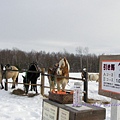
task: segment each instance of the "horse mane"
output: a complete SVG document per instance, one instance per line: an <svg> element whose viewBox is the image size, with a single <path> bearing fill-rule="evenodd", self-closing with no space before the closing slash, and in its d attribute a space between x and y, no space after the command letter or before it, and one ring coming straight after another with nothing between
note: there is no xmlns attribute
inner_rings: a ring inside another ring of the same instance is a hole
<svg viewBox="0 0 120 120"><path fill-rule="evenodd" d="M70 66L66 58L64 58L65 64L67 64L67 68L69 72L70 69Z"/></svg>
<svg viewBox="0 0 120 120"><path fill-rule="evenodd" d="M63 61L64 61L66 68L67 66L68 72L70 70L70 66L66 58L65 57L59 61L59 66L60 68Z"/></svg>

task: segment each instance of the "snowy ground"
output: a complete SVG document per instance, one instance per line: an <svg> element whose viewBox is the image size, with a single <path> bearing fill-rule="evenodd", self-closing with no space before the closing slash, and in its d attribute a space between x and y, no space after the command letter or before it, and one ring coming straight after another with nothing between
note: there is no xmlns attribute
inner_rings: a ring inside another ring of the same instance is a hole
<svg viewBox="0 0 120 120"><path fill-rule="evenodd" d="M41 120L42 116L42 101L43 97L40 95L34 97L20 96L15 95L11 94L11 84L9 84L9 89L8 91L2 90L0 90L0 120ZM88 97L94 99L105 101L111 101L111 99L100 95L98 95L98 82L92 81L93 82L89 82L89 86L88 88L89 92L88 93ZM110 120L110 114L111 108L109 104L105 105L100 103L101 104L96 103L98 104L93 104L95 105L106 108L106 120ZM70 81L66 88L69 89L73 89L73 86L75 81L71 80ZM70 73L70 77L80 77L80 73ZM22 82L22 74L20 74L19 77L19 82ZM20 85L20 84L16 87L23 89L23 85ZM48 85L48 80L46 76L46 83L44 84ZM49 89L47 89L46 88L45 93L48 94ZM38 91L40 91L40 87L38 87ZM38 83L40 83L40 80L38 80ZM11 80L12 79L8 80L11 81Z"/></svg>

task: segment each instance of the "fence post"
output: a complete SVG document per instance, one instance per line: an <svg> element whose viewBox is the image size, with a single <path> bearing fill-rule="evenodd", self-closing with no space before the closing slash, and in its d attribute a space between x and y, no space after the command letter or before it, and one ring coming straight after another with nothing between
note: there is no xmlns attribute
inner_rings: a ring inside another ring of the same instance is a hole
<svg viewBox="0 0 120 120"><path fill-rule="evenodd" d="M85 79L84 84L84 89L85 93L84 94L84 102L87 102L88 100L88 79Z"/></svg>
<svg viewBox="0 0 120 120"><path fill-rule="evenodd" d="M84 91L85 91L83 100L85 101L83 102L87 102L88 100L88 73L85 67L82 72L83 76L82 80L84 78L85 79L84 82Z"/></svg>
<svg viewBox="0 0 120 120"><path fill-rule="evenodd" d="M42 68L41 71L41 95L44 95L44 83L45 79L44 75L45 71L45 68Z"/></svg>

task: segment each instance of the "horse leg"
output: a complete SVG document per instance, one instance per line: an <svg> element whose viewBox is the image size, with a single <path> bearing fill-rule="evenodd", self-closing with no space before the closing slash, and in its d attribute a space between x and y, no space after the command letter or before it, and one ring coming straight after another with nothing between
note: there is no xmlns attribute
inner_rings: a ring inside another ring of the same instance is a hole
<svg viewBox="0 0 120 120"><path fill-rule="evenodd" d="M57 90L60 91L60 82L57 82Z"/></svg>
<svg viewBox="0 0 120 120"><path fill-rule="evenodd" d="M32 92L33 87L31 84L30 92L31 90Z"/></svg>
<svg viewBox="0 0 120 120"><path fill-rule="evenodd" d="M66 80L65 78L62 83L62 91L65 91L65 88L68 82L67 78Z"/></svg>
<svg viewBox="0 0 120 120"><path fill-rule="evenodd" d="M34 87L34 92L35 90L36 94L38 94L37 87L37 85L32 86ZM37 84L37 79L36 77L36 82L33 84Z"/></svg>
<svg viewBox="0 0 120 120"><path fill-rule="evenodd" d="M18 72L14 72L12 79L13 80L12 89L15 88L15 84L18 84L18 79L19 73Z"/></svg>
<svg viewBox="0 0 120 120"><path fill-rule="evenodd" d="M33 89L36 93L37 94L38 93L37 89L37 85L33 85Z"/></svg>
<svg viewBox="0 0 120 120"><path fill-rule="evenodd" d="M66 84L62 84L62 91L65 91L65 88Z"/></svg>
<svg viewBox="0 0 120 120"><path fill-rule="evenodd" d="M35 86L36 91L36 95L37 93L38 95L37 86Z"/></svg>
<svg viewBox="0 0 120 120"><path fill-rule="evenodd" d="M50 81L50 91L55 91L55 85L54 81Z"/></svg>
<svg viewBox="0 0 120 120"><path fill-rule="evenodd" d="M15 83L12 84L12 89L16 88L15 87Z"/></svg>
<svg viewBox="0 0 120 120"><path fill-rule="evenodd" d="M26 85L25 88L25 93L28 94L29 86L30 85Z"/></svg>
<svg viewBox="0 0 120 120"><path fill-rule="evenodd" d="M0 77L1 89L5 89L4 88L2 81L2 77Z"/></svg>
<svg viewBox="0 0 120 120"><path fill-rule="evenodd" d="M1 89L4 89L3 83L1 81Z"/></svg>
<svg viewBox="0 0 120 120"><path fill-rule="evenodd" d="M12 89L16 88L15 87L15 80L13 79Z"/></svg>
<svg viewBox="0 0 120 120"><path fill-rule="evenodd" d="M32 84L30 90L31 92L33 88L34 88Z"/></svg>
<svg viewBox="0 0 120 120"><path fill-rule="evenodd" d="M51 80L49 76L48 78L50 87L50 91L52 91ZM48 74L49 74L49 73L48 72Z"/></svg>

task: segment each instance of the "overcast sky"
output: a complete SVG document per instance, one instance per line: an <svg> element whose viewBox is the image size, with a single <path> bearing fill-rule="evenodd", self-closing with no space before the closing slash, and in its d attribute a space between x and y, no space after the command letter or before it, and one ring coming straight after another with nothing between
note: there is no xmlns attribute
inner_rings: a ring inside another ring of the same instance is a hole
<svg viewBox="0 0 120 120"><path fill-rule="evenodd" d="M120 0L0 0L0 49L8 49L17 48L24 51L29 51L33 50L37 51L56 52L64 52L64 50L70 53L76 53L76 47L88 47L90 53L101 54L105 53L106 54L120 54Z"/></svg>

